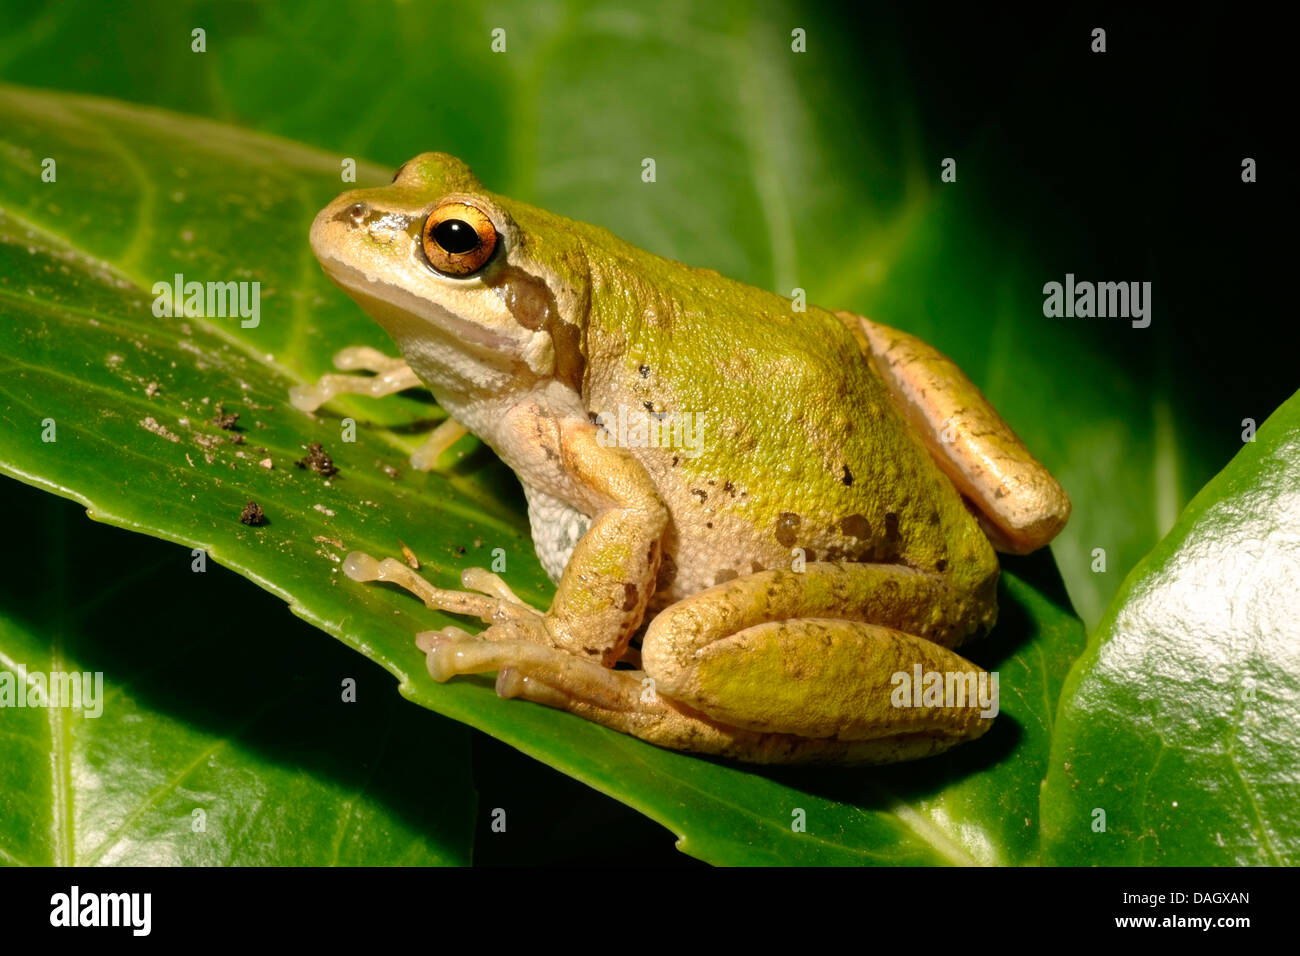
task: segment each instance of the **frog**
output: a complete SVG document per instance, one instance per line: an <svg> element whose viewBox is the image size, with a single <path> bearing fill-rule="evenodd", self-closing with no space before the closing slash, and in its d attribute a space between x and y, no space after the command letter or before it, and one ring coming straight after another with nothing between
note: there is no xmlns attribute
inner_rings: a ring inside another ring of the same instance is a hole
<svg viewBox="0 0 1300 956"><path fill-rule="evenodd" d="M899 693L907 677L987 674L955 649L989 632L997 617L998 552L1026 554L1049 543L1070 517L1069 496L956 364L920 338L845 310L818 307L645 251L605 230L487 190L463 160L432 151L402 164L389 185L345 191L319 212L310 228L310 245L326 275L389 334L399 355L357 346L337 353L334 372L292 388L292 404L313 413L341 393L382 396L422 386L448 415L411 457L412 466L428 470L467 431L489 446L520 480L537 557L556 587L546 609L523 602L502 577L482 567L463 570L459 588L438 587L399 558L351 551L342 563L348 579L397 585L437 611L479 621L477 633L455 624L413 635L434 681L495 672L495 693L559 709L666 749L752 764L883 764L930 756L987 733L996 712L970 701Z"/></svg>

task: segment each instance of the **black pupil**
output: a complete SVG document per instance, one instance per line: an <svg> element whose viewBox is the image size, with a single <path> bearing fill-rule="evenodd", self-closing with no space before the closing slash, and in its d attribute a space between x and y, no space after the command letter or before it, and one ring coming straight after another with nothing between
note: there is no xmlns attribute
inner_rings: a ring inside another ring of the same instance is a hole
<svg viewBox="0 0 1300 956"><path fill-rule="evenodd" d="M477 233L468 223L458 219L449 219L441 222L433 228L432 234L439 246L449 253L454 254L464 254L472 251L480 245L480 239Z"/></svg>

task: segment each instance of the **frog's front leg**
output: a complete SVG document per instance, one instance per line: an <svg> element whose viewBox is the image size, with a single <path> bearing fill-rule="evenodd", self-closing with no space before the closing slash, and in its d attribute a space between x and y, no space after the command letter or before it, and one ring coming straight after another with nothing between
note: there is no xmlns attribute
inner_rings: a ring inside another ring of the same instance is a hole
<svg viewBox="0 0 1300 956"><path fill-rule="evenodd" d="M660 558L660 541L667 523L667 512L643 467L624 449L600 446L592 423L575 415L555 416L540 395L506 410L494 436L506 455L517 459L518 468L548 484L546 490L570 502L592 518L590 526L575 547L561 577L550 609L544 615L522 604L497 577L477 568L466 572L462 582L481 594L438 590L392 557L381 562L358 552L350 553L343 569L353 580L386 580L408 588L432 608L476 616L491 626L475 640L493 643L520 640L546 646L610 668L623 656L653 592ZM431 652L430 671L439 674L438 652Z"/></svg>
<svg viewBox="0 0 1300 956"><path fill-rule="evenodd" d="M462 584L470 591L459 591L437 588L405 564L393 558L377 559L358 550L348 554L343 564L344 573L353 580L361 582L384 582L397 584L421 599L427 608L476 617L491 627L506 626L516 630L539 633L541 613L522 602L497 576L481 568L466 569L462 574Z"/></svg>
<svg viewBox="0 0 1300 956"><path fill-rule="evenodd" d="M592 517L591 524L575 546L559 582L547 620L556 647L611 667L623 654L654 592L661 555L661 539L667 527L668 512L644 467L624 448L602 446L597 439L597 429L586 419L567 418L555 427L566 494L559 495ZM525 409L518 424L526 428L529 414Z"/></svg>
<svg viewBox="0 0 1300 956"><path fill-rule="evenodd" d="M343 375L330 373L323 376L313 385L301 385L290 388L290 401L299 410L312 413L338 394L357 394L373 397L382 397L422 385L421 380L403 359L388 356L366 345L343 348L333 357L335 367L343 371L370 371L373 375ZM420 471L431 471L441 453L467 433L467 429L453 418L449 417L430 433L428 437L410 456L411 466Z"/></svg>

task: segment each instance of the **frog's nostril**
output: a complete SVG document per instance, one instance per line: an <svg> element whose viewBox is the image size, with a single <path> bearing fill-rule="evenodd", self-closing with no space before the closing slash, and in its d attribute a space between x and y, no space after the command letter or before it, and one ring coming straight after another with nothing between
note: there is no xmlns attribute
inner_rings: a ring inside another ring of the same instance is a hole
<svg viewBox="0 0 1300 956"><path fill-rule="evenodd" d="M370 208L365 202L357 201L348 205L333 216L334 221L357 226L363 225L368 219L370 215Z"/></svg>

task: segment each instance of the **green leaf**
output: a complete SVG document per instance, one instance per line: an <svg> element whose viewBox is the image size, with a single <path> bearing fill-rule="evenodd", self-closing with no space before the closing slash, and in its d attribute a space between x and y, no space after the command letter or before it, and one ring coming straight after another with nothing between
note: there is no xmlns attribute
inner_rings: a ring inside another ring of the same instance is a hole
<svg viewBox="0 0 1300 956"><path fill-rule="evenodd" d="M0 770L0 863L36 865L432 865L469 863L476 803L468 772L468 733L461 727L400 702L382 671L303 626L288 627L277 602L215 566L194 574L189 551L87 522L72 504L8 483L6 529L15 541L40 542L8 565L0 585ZM76 707L17 706L68 674L90 676ZM344 679L355 681L355 700L343 702ZM438 756L412 767L413 750Z"/></svg>
<svg viewBox="0 0 1300 956"><path fill-rule="evenodd" d="M1300 636L1294 605L1300 586L1300 397L1297 393L1275 412L1225 469L1192 500L1169 535L1129 576L1088 651L1073 668L1063 696L1043 799L1044 837L1049 862L1109 865L1294 865L1300 861L1300 772L1296 769L1295 728L1300 722Z"/></svg>
<svg viewBox="0 0 1300 956"><path fill-rule="evenodd" d="M766 772L663 751L557 711L496 697L487 678L432 683L411 640L415 632L453 622L394 589L358 586L338 573L339 558L353 548L389 555L408 543L435 584L454 588L465 566L487 564L495 547L506 550L510 582L525 599L544 605L552 593L532 552L515 480L495 459L466 442L466 457L447 473L413 474L403 457L420 440L412 420L436 421L441 413L413 396L338 404L361 423L355 443L341 441L337 411L314 419L295 412L284 399L290 385L315 379L335 349L350 344L385 345L377 327L320 276L305 240L310 217L339 188L337 159L292 144L210 123L104 101L7 89L0 92L0 127L8 160L0 170L0 310L17 333L6 353L0 397L0 468L27 482L85 503L97 519L197 547L289 602L295 612L376 661L398 678L404 696L472 725L641 810L680 834L682 849L712 862L1021 863L1036 860L1038 795L1060 680L1082 645L1082 632L1046 555L1010 564L1001 592L1002 623L988 642L968 649L977 664L1001 671L1002 716L988 736L941 760L903 767L815 773ZM154 316L151 288L179 271L188 279L261 281L262 313L255 329L234 319ZM322 442L342 471L330 481L292 466L310 440ZM210 422L217 402L241 415L242 445ZM239 523L240 511L250 498L261 504L270 522L255 529ZM39 184L39 157L59 156L58 184ZM389 173L363 165L361 183L386 181ZM806 834L791 827L797 808L806 812ZM54 422L58 441L42 441L47 419Z"/></svg>

